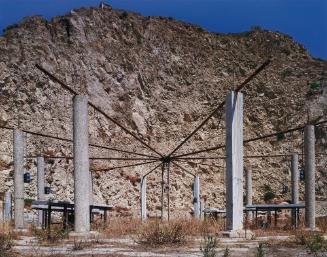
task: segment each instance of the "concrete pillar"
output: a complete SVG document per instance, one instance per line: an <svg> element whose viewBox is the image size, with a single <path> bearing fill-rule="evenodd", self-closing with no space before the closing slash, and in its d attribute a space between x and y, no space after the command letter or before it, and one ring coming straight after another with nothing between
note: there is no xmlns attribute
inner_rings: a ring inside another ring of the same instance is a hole
<svg viewBox="0 0 327 257"><path fill-rule="evenodd" d="M252 168L250 167L248 167L245 169L246 173L245 185L246 195L246 206L251 205L253 204L252 200L253 196L253 192L252 177ZM252 211L248 212L247 211L247 215L248 221L251 221L253 217L253 215Z"/></svg>
<svg viewBox="0 0 327 257"><path fill-rule="evenodd" d="M165 219L164 218L164 189L165 185L164 176L165 165L163 162L162 166L161 181L161 220Z"/></svg>
<svg viewBox="0 0 327 257"><path fill-rule="evenodd" d="M76 95L73 100L73 137L74 145L73 149L74 153L74 195L75 211L74 230L74 234L78 235L87 235L90 231L90 184L89 161L89 152L88 143L89 139L88 124L88 100L87 96L81 95Z"/></svg>
<svg viewBox="0 0 327 257"><path fill-rule="evenodd" d="M141 219L142 221L147 219L147 210L146 199L147 201L146 192L146 185L147 181L146 177L143 177L141 181Z"/></svg>
<svg viewBox="0 0 327 257"><path fill-rule="evenodd" d="M11 192L7 191L5 193L4 211L4 221L10 221L12 218L12 208L11 204L12 206L11 196Z"/></svg>
<svg viewBox="0 0 327 257"><path fill-rule="evenodd" d="M13 134L14 139L13 140L13 144L14 166L14 209L14 216L15 230L24 230L24 136L22 131L14 129Z"/></svg>
<svg viewBox="0 0 327 257"><path fill-rule="evenodd" d="M307 228L314 230L315 228L315 138L314 125L307 125L304 130L304 155L305 161L304 159L305 165L305 224Z"/></svg>
<svg viewBox="0 0 327 257"><path fill-rule="evenodd" d="M298 154L293 153L291 159L291 177L292 195L292 203L294 204L298 204L299 202L299 179L298 160Z"/></svg>
<svg viewBox="0 0 327 257"><path fill-rule="evenodd" d="M45 200L45 191L44 193L45 187L45 172L44 157L42 156L37 156L37 199L40 200ZM40 209L38 212L37 223L37 227L41 228L42 226L42 212Z"/></svg>
<svg viewBox="0 0 327 257"><path fill-rule="evenodd" d="M231 91L226 98L226 229L231 232L236 231L236 237L237 231L243 231L243 97L242 93L238 93Z"/></svg>
<svg viewBox="0 0 327 257"><path fill-rule="evenodd" d="M251 205L253 204L252 200L253 194L252 175L252 171L251 167L247 167L249 168L246 168L246 205Z"/></svg>
<svg viewBox="0 0 327 257"><path fill-rule="evenodd" d="M194 201L194 217L197 219L201 219L201 209L200 192L200 181L199 176L196 176L194 179L194 189L193 193Z"/></svg>
<svg viewBox="0 0 327 257"><path fill-rule="evenodd" d="M294 153L293 152L291 159L291 174L292 200L292 204L298 204L299 200L299 179L298 160L298 154ZM296 210L292 210L292 224L296 226L296 228L298 224L297 223L298 219Z"/></svg>
<svg viewBox="0 0 327 257"><path fill-rule="evenodd" d="M90 187L89 186L90 190L90 205L93 205L94 204L93 191L93 180L91 171L89 171L89 175Z"/></svg>
<svg viewBox="0 0 327 257"><path fill-rule="evenodd" d="M4 203L1 199L0 202L0 222L4 222Z"/></svg>

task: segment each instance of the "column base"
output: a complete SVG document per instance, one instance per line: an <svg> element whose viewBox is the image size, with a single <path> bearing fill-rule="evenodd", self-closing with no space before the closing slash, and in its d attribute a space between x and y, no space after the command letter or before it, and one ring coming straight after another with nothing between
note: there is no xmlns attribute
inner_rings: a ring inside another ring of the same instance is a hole
<svg viewBox="0 0 327 257"><path fill-rule="evenodd" d="M68 236L70 237L68 238L77 239L92 239L98 237L100 233L96 231L82 232L78 232L73 231L69 232Z"/></svg>
<svg viewBox="0 0 327 257"><path fill-rule="evenodd" d="M231 230L227 231L223 231L219 234L224 238L237 238L252 239L254 237L254 233L252 231L248 230Z"/></svg>
<svg viewBox="0 0 327 257"><path fill-rule="evenodd" d="M14 229L13 232L18 233L27 233L28 231L28 229L22 228L17 228L19 229Z"/></svg>
<svg viewBox="0 0 327 257"><path fill-rule="evenodd" d="M321 231L318 227L312 228L307 227L303 228L304 231L313 232L321 232Z"/></svg>

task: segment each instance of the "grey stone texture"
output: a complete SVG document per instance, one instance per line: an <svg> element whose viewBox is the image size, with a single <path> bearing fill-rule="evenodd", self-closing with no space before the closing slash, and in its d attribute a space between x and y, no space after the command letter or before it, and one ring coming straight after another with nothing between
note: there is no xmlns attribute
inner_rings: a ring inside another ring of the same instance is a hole
<svg viewBox="0 0 327 257"><path fill-rule="evenodd" d="M76 233L87 234L90 230L90 193L89 154L89 149L88 142L89 144L88 123L88 100L87 96L81 95L76 95L73 100L73 135L74 145L73 149L74 155L74 193L75 213L74 232Z"/></svg>
<svg viewBox="0 0 327 257"><path fill-rule="evenodd" d="M194 217L197 219L201 219L201 208L200 191L200 180L199 176L196 176L194 179L194 189L193 193L194 199Z"/></svg>
<svg viewBox="0 0 327 257"><path fill-rule="evenodd" d="M307 125L304 130L304 155L305 169L304 167L305 173L305 226L313 231L316 227L315 220L315 161L315 130L314 125Z"/></svg>
<svg viewBox="0 0 327 257"><path fill-rule="evenodd" d="M44 200L46 199L44 189L45 191L45 168L44 157L42 156L37 156L37 199L40 200ZM42 225L42 211L40 210L38 211L37 220L37 227L41 227Z"/></svg>
<svg viewBox="0 0 327 257"><path fill-rule="evenodd" d="M226 114L226 185L226 229L230 231L238 231L243 229L243 97L242 93L237 93L232 91L227 95L225 108Z"/></svg>
<svg viewBox="0 0 327 257"><path fill-rule="evenodd" d="M24 230L24 136L23 132L17 129L14 129L13 134L13 144L14 166L14 224L15 230Z"/></svg>
<svg viewBox="0 0 327 257"><path fill-rule="evenodd" d="M143 220L147 219L147 207L146 202L147 198L146 193L146 185L147 181L146 177L143 177L141 181L141 188L140 186L141 194L141 220Z"/></svg>

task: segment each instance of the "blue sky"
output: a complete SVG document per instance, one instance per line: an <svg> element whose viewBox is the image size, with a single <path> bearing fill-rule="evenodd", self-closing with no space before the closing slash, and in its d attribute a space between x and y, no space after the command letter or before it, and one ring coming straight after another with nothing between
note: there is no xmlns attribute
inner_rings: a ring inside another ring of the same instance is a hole
<svg viewBox="0 0 327 257"><path fill-rule="evenodd" d="M181 20L200 25L210 31L219 32L240 32L249 30L253 26L258 25L264 28L282 32L290 35L298 42L304 45L314 57L319 57L327 60L327 0L110 0L106 2L116 8L125 9L138 12L144 15L169 16ZM14 23L18 23L23 17L37 14L45 17L49 19L54 16L62 15L68 12L72 9L84 6L99 6L99 0L0 0L0 32L9 25Z"/></svg>

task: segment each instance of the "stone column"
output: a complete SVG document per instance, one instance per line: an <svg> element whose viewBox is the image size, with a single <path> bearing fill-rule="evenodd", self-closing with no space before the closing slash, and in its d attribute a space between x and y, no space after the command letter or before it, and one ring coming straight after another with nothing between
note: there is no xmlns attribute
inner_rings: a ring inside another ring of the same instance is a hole
<svg viewBox="0 0 327 257"><path fill-rule="evenodd" d="M4 222L4 203L1 199L0 202L0 222Z"/></svg>
<svg viewBox="0 0 327 257"><path fill-rule="evenodd" d="M15 230L19 231L24 229L24 136L22 131L14 129L13 134L14 139L13 140L13 144L14 166L14 209L14 216Z"/></svg>
<svg viewBox="0 0 327 257"><path fill-rule="evenodd" d="M88 139L89 135L88 128L88 100L87 96L81 95L76 95L73 100L73 137L74 145L73 149L74 153L74 199L75 209L74 232L72 235L83 236L87 236L90 231L90 184L89 161L89 156Z"/></svg>
<svg viewBox="0 0 327 257"><path fill-rule="evenodd" d="M251 167L247 167L246 170L246 184L245 182L246 186L246 206L251 205L253 204L252 200L253 194L252 175L252 169ZM248 219L252 220L253 217L252 212L247 212L247 215Z"/></svg>
<svg viewBox="0 0 327 257"><path fill-rule="evenodd" d="M226 229L230 232L229 236L233 237L242 236L238 233L243 231L243 97L242 93L238 93L231 91L226 98Z"/></svg>
<svg viewBox="0 0 327 257"><path fill-rule="evenodd" d="M305 224L308 229L315 230L315 138L314 125L307 125L304 130L304 141L305 175Z"/></svg>
<svg viewBox="0 0 327 257"><path fill-rule="evenodd" d="M40 200L45 200L45 191L44 193L45 187L45 172L44 157L42 156L37 156L37 199ZM40 210L38 210L37 225L38 229L42 227L42 220L43 212Z"/></svg>
<svg viewBox="0 0 327 257"><path fill-rule="evenodd" d="M298 154L294 153L293 152L291 159L291 178L292 196L292 204L298 204L299 202L299 179L298 160ZM295 210L293 210L292 213L292 222L297 228L297 214Z"/></svg>
<svg viewBox="0 0 327 257"><path fill-rule="evenodd" d="M164 189L165 185L164 176L165 165L163 162L162 166L161 181L161 220L165 219L164 218Z"/></svg>
<svg viewBox="0 0 327 257"><path fill-rule="evenodd" d="M143 221L147 219L147 210L146 199L147 201L146 192L146 185L147 181L146 177L143 177L141 181L141 220Z"/></svg>
<svg viewBox="0 0 327 257"><path fill-rule="evenodd" d="M199 176L196 176L194 179L194 190L193 194L194 200L194 217L197 219L201 219L201 210L200 193L200 181Z"/></svg>
<svg viewBox="0 0 327 257"><path fill-rule="evenodd" d="M4 221L9 221L12 219L12 215L11 198L11 192L7 191L5 193L4 213Z"/></svg>
<svg viewBox="0 0 327 257"><path fill-rule="evenodd" d="M252 205L253 190L252 179L252 168L250 167L249 166L246 170L246 205Z"/></svg>
<svg viewBox="0 0 327 257"><path fill-rule="evenodd" d="M93 191L93 180L91 171L89 171L89 175L90 187L89 186L90 190L90 205L93 205L94 204Z"/></svg>

